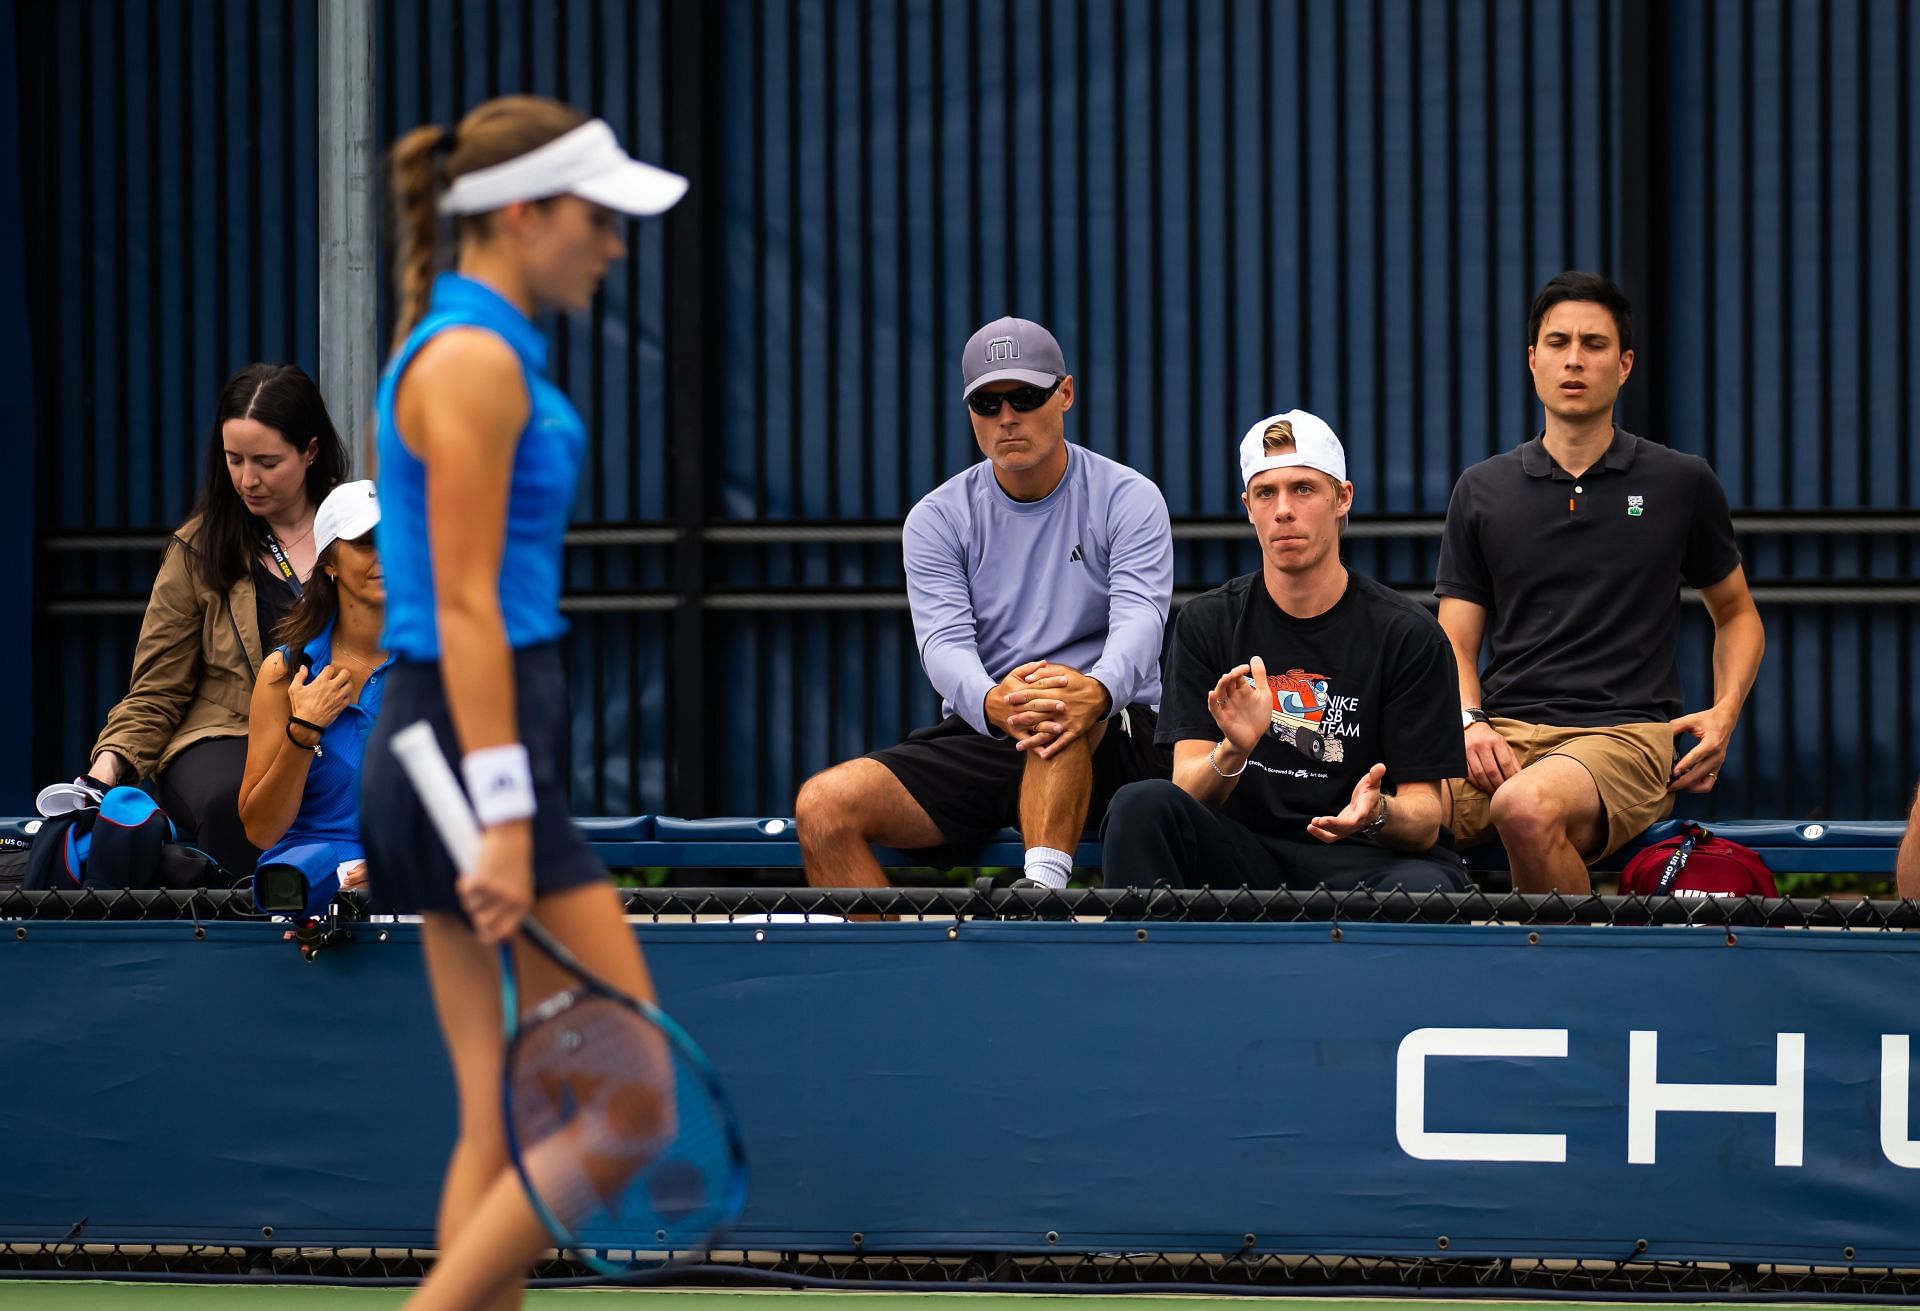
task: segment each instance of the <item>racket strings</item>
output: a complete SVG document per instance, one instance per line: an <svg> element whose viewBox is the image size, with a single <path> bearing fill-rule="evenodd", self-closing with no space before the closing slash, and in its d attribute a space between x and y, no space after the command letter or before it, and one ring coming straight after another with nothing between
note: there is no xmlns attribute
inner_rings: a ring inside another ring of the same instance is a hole
<svg viewBox="0 0 1920 1311"><path fill-rule="evenodd" d="M704 1083L684 1067L664 1034L640 1013L619 1002L590 995L520 1034L512 1055L510 1111L526 1180L538 1203L576 1237L628 1244L665 1240L697 1246L714 1225L724 1220L732 1158L727 1132Z"/></svg>
<svg viewBox="0 0 1920 1311"><path fill-rule="evenodd" d="M655 1143L673 1134L672 1057L664 1035L629 1007L607 999L587 996L521 1034L514 1053L514 1097L523 1144L532 1145L584 1118L609 1141L629 1140L637 1144Z"/></svg>

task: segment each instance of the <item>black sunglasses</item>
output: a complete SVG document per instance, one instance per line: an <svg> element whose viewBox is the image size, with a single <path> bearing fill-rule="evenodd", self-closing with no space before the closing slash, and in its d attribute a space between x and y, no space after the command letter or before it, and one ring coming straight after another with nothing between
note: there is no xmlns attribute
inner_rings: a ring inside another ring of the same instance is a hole
<svg viewBox="0 0 1920 1311"><path fill-rule="evenodd" d="M1000 413L1002 400L1009 404L1017 412L1032 412L1049 401L1062 385L1063 378L1057 380L1052 386L1044 389L1030 385L1004 392L977 391L967 398L967 404L976 413L985 417L993 417Z"/></svg>

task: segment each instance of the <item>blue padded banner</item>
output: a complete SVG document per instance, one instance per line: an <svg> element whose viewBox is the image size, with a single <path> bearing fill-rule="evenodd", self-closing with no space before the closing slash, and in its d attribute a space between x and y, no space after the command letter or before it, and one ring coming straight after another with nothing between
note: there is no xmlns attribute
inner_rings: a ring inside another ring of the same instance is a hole
<svg viewBox="0 0 1920 1311"><path fill-rule="evenodd" d="M1283 925L968 923L803 925L737 923L641 927L665 1003L710 1051L741 1112L753 1175L739 1242L768 1248L890 1249L1173 1250L1297 1252L1623 1258L1680 1258L1897 1265L1920 1263L1920 1143L1911 1143L1907 1043L1920 943L1913 935L1764 930L1545 928ZM452 1121L451 1083L426 995L416 928L371 929L307 966L270 925L110 924L30 924L25 941L0 936L0 1142L0 1241L55 1241L84 1219L89 1240L310 1243L427 1244Z"/></svg>

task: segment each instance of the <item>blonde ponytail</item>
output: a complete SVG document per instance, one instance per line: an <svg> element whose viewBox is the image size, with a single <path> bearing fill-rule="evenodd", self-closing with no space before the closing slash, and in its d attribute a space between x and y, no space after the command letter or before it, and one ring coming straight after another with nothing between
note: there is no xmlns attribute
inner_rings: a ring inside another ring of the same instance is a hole
<svg viewBox="0 0 1920 1311"><path fill-rule="evenodd" d="M439 201L452 180L472 171L494 166L543 146L588 121L578 110L541 96L515 95L490 100L471 110L452 131L439 125L425 125L405 133L391 149L388 164L395 244L394 269L399 305L392 345L396 351L426 314L438 261ZM460 217L455 229L457 241L486 236L492 226L490 213Z"/></svg>

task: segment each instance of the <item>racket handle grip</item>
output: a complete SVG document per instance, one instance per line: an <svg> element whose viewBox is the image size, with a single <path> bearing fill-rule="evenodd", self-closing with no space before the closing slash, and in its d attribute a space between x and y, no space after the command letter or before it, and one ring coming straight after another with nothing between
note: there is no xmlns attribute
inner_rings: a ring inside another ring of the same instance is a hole
<svg viewBox="0 0 1920 1311"><path fill-rule="evenodd" d="M481 829L429 722L420 720L394 733L389 746L400 762L422 804L457 867L464 873L472 867L479 851Z"/></svg>

